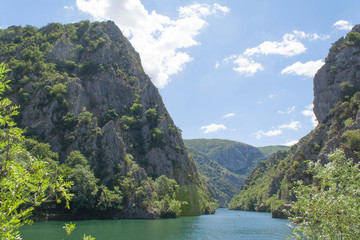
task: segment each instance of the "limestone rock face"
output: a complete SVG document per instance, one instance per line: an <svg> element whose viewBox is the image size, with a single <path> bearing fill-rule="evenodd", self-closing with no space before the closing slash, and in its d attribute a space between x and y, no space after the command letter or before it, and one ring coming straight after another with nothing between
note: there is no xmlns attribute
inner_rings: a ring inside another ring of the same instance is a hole
<svg viewBox="0 0 360 240"><path fill-rule="evenodd" d="M359 87L360 85L360 49L357 47L346 46L348 47L342 47L345 40L344 38L340 38L333 46L330 50L325 64L317 73L314 78L314 112L317 118L320 123L326 123L329 119L330 111L335 105L337 103L343 100L344 96L346 96L346 86ZM360 26L358 25L353 28L352 32L360 32Z"/></svg>
<svg viewBox="0 0 360 240"><path fill-rule="evenodd" d="M13 84L13 93L9 96L13 101L21 106L21 114L19 120L20 126L41 137L46 142L50 143L53 151L58 151L61 163L72 150L79 150L88 160L101 182L107 184L119 174L125 175L128 170L124 164L124 160L129 154L142 170L138 172L139 181L146 180L148 176L155 178L164 175L175 180L182 186L188 185L195 186L201 186L195 163L189 158L180 133L170 116L157 89L143 70L139 55L113 22L90 23L85 21L80 23L67 25L66 30L60 35L53 34L66 27L60 24L51 24L40 29L43 36L47 36L51 44L38 46L44 49L44 63L48 66L55 66L48 76L40 75L36 73L29 74L25 85ZM136 217L136 209L128 210L130 217ZM0 61L9 61L11 56L0 56ZM17 78L16 71L9 76L12 80ZM196 214L201 213L200 209L194 209ZM142 215L144 209L140 209L138 214ZM24 91L27 95L27 100L23 96ZM60 90L64 85L66 90Z"/></svg>

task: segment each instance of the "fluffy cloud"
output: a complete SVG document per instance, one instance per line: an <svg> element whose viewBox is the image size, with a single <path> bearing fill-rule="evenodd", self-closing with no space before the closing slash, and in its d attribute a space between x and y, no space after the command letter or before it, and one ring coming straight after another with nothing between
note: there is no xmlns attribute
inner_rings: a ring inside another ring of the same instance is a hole
<svg viewBox="0 0 360 240"><path fill-rule="evenodd" d="M312 122L313 127L316 127L318 124L318 122L315 115L313 111L313 104L311 104L305 107L305 110L302 111L302 114L307 117L310 117Z"/></svg>
<svg viewBox="0 0 360 240"><path fill-rule="evenodd" d="M230 61L236 66L232 69L248 76L253 76L256 72L264 70L264 68L261 63L256 62L253 58L257 56L266 55L281 55L291 57L305 52L306 48L300 40L306 39L311 41L320 39L324 40L330 37L329 35L320 35L316 33L310 34L306 33L302 31L293 31L292 33L288 33L284 34L281 41L266 41L262 43L255 47L246 49L242 54L232 55L224 59L224 61L227 65ZM306 74L310 74L307 71Z"/></svg>
<svg viewBox="0 0 360 240"><path fill-rule="evenodd" d="M223 116L223 118L225 118L234 117L235 115L235 113L229 113Z"/></svg>
<svg viewBox="0 0 360 240"><path fill-rule="evenodd" d="M161 88L167 85L170 80L170 76L183 70L185 64L193 60L193 59L184 49L201 44L194 39L206 25L205 17L219 13L227 13L230 9L215 3L214 5L196 3L178 8L179 17L175 20L163 15L159 14L154 11L148 12L139 0L77 0L76 2L78 9L91 15L97 20L113 20L120 28L126 37L128 37L135 48L140 54L145 71L151 76L154 83L157 87Z"/></svg>
<svg viewBox="0 0 360 240"><path fill-rule="evenodd" d="M298 121L293 121L293 119L290 123L281 125L280 124L279 129L288 129L295 130L295 131L299 129L300 127L301 129L301 123Z"/></svg>
<svg viewBox="0 0 360 240"><path fill-rule="evenodd" d="M301 129L301 123L298 121L294 121L292 120L291 122L287 124L283 124L279 126L275 129L265 132L261 130L260 130L252 135L255 135L257 139L259 139L263 136L275 136L279 135L283 133L283 129L287 129L297 131L300 127Z"/></svg>
<svg viewBox="0 0 360 240"><path fill-rule="evenodd" d="M320 67L321 68L324 64L324 63L321 59L316 61L311 61L304 63L302 63L299 61L290 66L289 66L282 70L281 74L288 74L304 76L309 77L314 77L314 76Z"/></svg>
<svg viewBox="0 0 360 240"><path fill-rule="evenodd" d="M316 40L319 39L326 39L330 37L327 35L318 35L317 33L311 34L307 34L301 31L293 31L292 33L288 33L284 34L281 42L273 41L266 41L257 46L253 48L249 48L245 50L244 55L249 56L256 55L254 54L261 55L266 55L275 54L289 56L293 56L298 55L305 52L307 48L299 41L302 39Z"/></svg>
<svg viewBox="0 0 360 240"><path fill-rule="evenodd" d="M343 30L351 30L353 27L353 25L351 24L352 23L345 20L340 20L333 24L333 25L336 29Z"/></svg>
<svg viewBox="0 0 360 240"><path fill-rule="evenodd" d="M259 139L263 136L276 136L282 134L282 130L281 129L278 129L274 130L270 130L266 132L262 131L261 130L253 134L255 135L257 139Z"/></svg>
<svg viewBox="0 0 360 240"><path fill-rule="evenodd" d="M215 133L221 130L225 130L228 128L225 125L221 124L211 124L207 126L203 126L200 128L203 132L203 133L207 134L208 133Z"/></svg>
<svg viewBox="0 0 360 240"><path fill-rule="evenodd" d="M283 145L287 146L291 146L299 142L299 140L291 140L293 141L288 141Z"/></svg>
<svg viewBox="0 0 360 240"><path fill-rule="evenodd" d="M289 114L293 112L294 112L294 111L296 107L294 106L290 107L288 107L286 111L283 111L279 110L278 113L281 114Z"/></svg>
<svg viewBox="0 0 360 240"><path fill-rule="evenodd" d="M226 64L230 62L231 62L236 66L232 68L234 69L233 70L246 75L247 76L253 76L256 72L265 70L264 69L263 66L259 63L256 62L250 58L245 57L242 55L232 55L229 57L224 59L224 61Z"/></svg>

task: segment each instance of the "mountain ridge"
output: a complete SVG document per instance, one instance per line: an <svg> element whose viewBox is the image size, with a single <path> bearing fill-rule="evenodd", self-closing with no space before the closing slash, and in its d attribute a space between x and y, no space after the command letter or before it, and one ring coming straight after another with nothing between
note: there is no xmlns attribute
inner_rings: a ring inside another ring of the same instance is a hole
<svg viewBox="0 0 360 240"><path fill-rule="evenodd" d="M203 179L203 181L209 190L211 195L218 201L220 207L227 207L229 202L240 190L245 181L245 179L258 162L266 160L271 154L283 149L290 149L286 146L268 146L260 148L257 148L247 144L231 140L221 139L185 139L184 142L198 169ZM235 169L239 169L238 165L242 166L240 173L233 170ZM229 162L234 162L231 164L227 163Z"/></svg>

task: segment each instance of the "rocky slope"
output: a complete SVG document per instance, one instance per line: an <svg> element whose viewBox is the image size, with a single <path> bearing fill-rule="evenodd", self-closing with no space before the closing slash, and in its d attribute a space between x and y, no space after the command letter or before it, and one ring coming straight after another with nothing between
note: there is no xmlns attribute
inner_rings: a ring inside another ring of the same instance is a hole
<svg viewBox="0 0 360 240"><path fill-rule="evenodd" d="M9 98L21 107L18 122L21 127L27 129L27 134L50 144L52 150L58 153L60 162L64 161L71 151L78 150L87 158L97 178L105 185L110 187L122 176L130 175L137 183L146 182L148 177L156 178L163 175L176 180L181 187L181 199L188 202L182 213L186 215L195 215L204 213L206 208L199 196L200 192L207 191L202 186L195 164L188 156L180 132L175 126L164 105L157 89L143 70L139 56L115 24L111 21L91 23L87 21L66 25L52 24L39 29L29 26L24 28L14 26L0 32L0 62L5 62L12 71L10 75L12 89L8 94ZM122 213L121 217L156 217L149 206L141 206L129 200ZM132 171L128 161L136 163L138 167L136 171Z"/></svg>
<svg viewBox="0 0 360 240"><path fill-rule="evenodd" d="M198 169L203 178L204 182L211 194L218 202L220 207L227 207L229 202L239 191L244 182L245 179L258 162L265 160L273 153L281 149L289 149L285 146L272 146L257 148L240 142L217 139L192 139L190 140L184 140L186 147L193 158Z"/></svg>
<svg viewBox="0 0 360 240"><path fill-rule="evenodd" d="M255 147L245 144L233 141L228 140L214 139L194 139L192 140L184 140L187 147L191 147L196 149L204 154L209 158L217 162L217 163L233 172L240 174L245 174L249 173L254 166L261 160L265 160L265 157L260 150Z"/></svg>
<svg viewBox="0 0 360 240"><path fill-rule="evenodd" d="M325 65L318 71L314 78L314 112L319 122L316 129L300 140L298 144L291 147L289 152L280 152L272 156L265 162L261 162L252 172L246 180L241 192L230 202L230 208L263 211L273 211L274 216L278 216L285 203L294 199L290 192L294 182L301 179L306 183L312 183L312 175L306 172L307 167L306 160L315 161L319 160L324 163L328 161L327 155L337 148L343 148L347 157L359 161L357 153L360 149L360 113L359 109L360 105L360 26L356 25L350 33L333 44L325 61Z"/></svg>

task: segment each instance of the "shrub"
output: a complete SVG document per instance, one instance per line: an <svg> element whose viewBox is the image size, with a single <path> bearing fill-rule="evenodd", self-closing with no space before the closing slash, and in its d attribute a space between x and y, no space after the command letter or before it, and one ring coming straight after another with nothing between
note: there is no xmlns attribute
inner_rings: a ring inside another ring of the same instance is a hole
<svg viewBox="0 0 360 240"><path fill-rule="evenodd" d="M333 154L329 155L330 162L324 166L319 163L309 162L309 171L314 175L315 183L311 185L304 185L302 181L299 181L294 189L296 195L297 201L291 203L291 209L288 213L293 224L293 236L299 239L360 239L360 194L356 194L360 192L360 175L359 164L354 165L351 159L345 159L345 153L337 149Z"/></svg>
<svg viewBox="0 0 360 240"><path fill-rule="evenodd" d="M149 124L150 124L150 128L153 128L157 126L158 122L158 114L156 108L150 108L146 111L145 112L146 118Z"/></svg>
<svg viewBox="0 0 360 240"><path fill-rule="evenodd" d="M360 33L356 32L349 32L346 36L346 38L345 39L348 46L350 45L351 46L360 46Z"/></svg>
<svg viewBox="0 0 360 240"><path fill-rule="evenodd" d="M155 128L151 131L151 146L156 147L160 147L165 143L164 139L164 135L163 131L159 130L161 129Z"/></svg>
<svg viewBox="0 0 360 240"><path fill-rule="evenodd" d="M142 109L143 105L138 103L134 102L132 106L131 105L130 109L133 115L138 116L140 116L142 112Z"/></svg>
<svg viewBox="0 0 360 240"><path fill-rule="evenodd" d="M81 63L79 67L80 73L80 74L85 75L90 75L94 74L98 72L98 65L93 62L89 61L84 61L86 62Z"/></svg>
<svg viewBox="0 0 360 240"><path fill-rule="evenodd" d="M357 130L349 130L343 133L342 137L345 138L347 143L353 151L359 151L360 149L360 129L355 129Z"/></svg>
<svg viewBox="0 0 360 240"><path fill-rule="evenodd" d="M93 114L85 110L87 109L85 108L84 107L83 112L80 113L78 117L78 125L88 125L90 123L93 116Z"/></svg>
<svg viewBox="0 0 360 240"><path fill-rule="evenodd" d="M51 95L55 96L56 98L60 99L64 97L64 93L65 94L67 93L67 89L66 85L62 84L63 83L58 83L51 87L48 87L48 89Z"/></svg>

